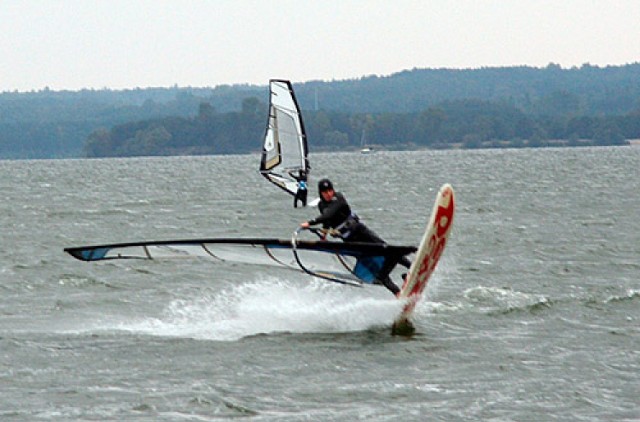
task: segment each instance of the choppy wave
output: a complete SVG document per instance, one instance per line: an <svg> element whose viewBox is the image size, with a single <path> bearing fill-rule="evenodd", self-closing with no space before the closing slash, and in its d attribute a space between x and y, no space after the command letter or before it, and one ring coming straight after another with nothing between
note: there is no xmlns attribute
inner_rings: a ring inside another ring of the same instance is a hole
<svg viewBox="0 0 640 422"><path fill-rule="evenodd" d="M531 312L551 307L552 300L542 295L519 292L508 288L488 287L478 286L473 288L467 289L464 293L464 297L468 304L483 312L495 314L496 313L502 314L519 311L527 311Z"/></svg>
<svg viewBox="0 0 640 422"><path fill-rule="evenodd" d="M611 296L606 299L605 302L606 303L629 302L628 301L640 300L640 290L629 289L626 294L626 295L615 296Z"/></svg>
<svg viewBox="0 0 640 422"><path fill-rule="evenodd" d="M101 287L105 287L111 289L117 289L118 287L112 284L96 278L71 274L62 274L58 279L58 285L68 287L77 288L94 287L96 286Z"/></svg>

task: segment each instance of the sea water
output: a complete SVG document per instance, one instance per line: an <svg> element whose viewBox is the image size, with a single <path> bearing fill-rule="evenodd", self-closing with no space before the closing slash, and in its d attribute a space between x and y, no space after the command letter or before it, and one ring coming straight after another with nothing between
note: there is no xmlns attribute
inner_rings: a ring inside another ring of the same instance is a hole
<svg viewBox="0 0 640 422"><path fill-rule="evenodd" d="M143 261L79 262L62 252L64 247L115 242L212 237L289 237L298 224L315 216L316 209L293 209L291 198L258 175L258 155L87 160L0 161L0 421L65 420L202 421L244 418L254 421L434 420L567 421L640 420L640 147L443 151L312 154L312 182L328 175L367 224L392 244L418 244L439 186L450 182L456 191L457 211L449 243L414 316L416 334L411 337L392 336L390 328L400 304L384 289L357 289L336 285L288 270L204 261Z"/></svg>

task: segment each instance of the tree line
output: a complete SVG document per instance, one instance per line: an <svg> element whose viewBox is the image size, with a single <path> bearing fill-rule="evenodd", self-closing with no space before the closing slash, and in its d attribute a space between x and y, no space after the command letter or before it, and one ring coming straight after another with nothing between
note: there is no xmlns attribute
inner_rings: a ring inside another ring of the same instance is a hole
<svg viewBox="0 0 640 422"><path fill-rule="evenodd" d="M499 146L506 143L528 146L552 145L558 140L573 144L620 142L620 138L640 138L635 128L640 108L640 62L621 66L596 67L588 64L567 69L551 63L545 68L521 67L466 69L413 69L382 77L373 75L343 81L311 81L294 84L314 148L356 147L364 131L369 142L390 148ZM268 89L266 80L263 86L243 85L204 87L137 88L128 90L35 91L0 93L0 158L43 158L143 154L195 153L199 154L253 151L264 130Z"/></svg>
<svg viewBox="0 0 640 422"><path fill-rule="evenodd" d="M312 150L358 149L364 134L370 144L389 149L515 147L535 147L561 145L625 145L628 139L640 138L640 110L621 116L573 116L567 115L529 116L511 104L474 100L456 100L442 103L417 113L348 113L324 110L303 112L308 137ZM198 115L192 118L180 117L159 118L117 125L110 130L100 129L90 135L85 146L85 154L89 157L159 155L229 154L255 152L260 150L267 120L267 104L254 97L245 99L239 112L218 113L210 103L200 103Z"/></svg>

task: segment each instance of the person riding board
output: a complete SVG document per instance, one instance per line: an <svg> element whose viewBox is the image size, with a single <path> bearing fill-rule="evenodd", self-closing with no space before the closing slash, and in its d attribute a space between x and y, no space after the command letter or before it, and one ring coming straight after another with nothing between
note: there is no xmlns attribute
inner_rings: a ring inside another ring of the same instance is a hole
<svg viewBox="0 0 640 422"><path fill-rule="evenodd" d="M306 172L301 169L297 175L292 172L288 173L297 181L297 190L294 196L293 204L296 209L299 201L301 202L303 207L307 207L307 193L308 193Z"/></svg>
<svg viewBox="0 0 640 422"><path fill-rule="evenodd" d="M344 242L360 242L380 244L387 244L384 240L360 221L357 215L353 213L346 199L342 193L335 191L332 182L328 179L324 178L318 182L318 190L321 201L318 205L321 214L312 220L306 221L300 224L302 228L307 229L311 226L321 223L324 229L333 229L337 232L336 236L341 238ZM389 290L396 296L400 290L396 284L390 279L389 274L394 266L380 271L376 278ZM409 269L411 264L408 257L404 256L397 262Z"/></svg>

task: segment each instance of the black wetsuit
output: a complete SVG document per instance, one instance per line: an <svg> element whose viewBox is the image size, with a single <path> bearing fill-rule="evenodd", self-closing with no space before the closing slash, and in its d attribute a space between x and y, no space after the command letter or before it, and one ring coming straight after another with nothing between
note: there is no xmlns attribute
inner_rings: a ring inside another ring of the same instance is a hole
<svg viewBox="0 0 640 422"><path fill-rule="evenodd" d="M336 191L331 201L325 201L321 196L321 200L318 205L319 210L321 214L317 217L309 221L310 225L322 224L323 228L327 229L330 228L337 228L351 216L351 210L347 202L342 193Z"/></svg>
<svg viewBox="0 0 640 422"><path fill-rule="evenodd" d="M296 173L292 171L288 172L289 175L296 180L297 184L297 190L294 196L293 202L294 208L298 208L298 201L300 201L303 207L307 207L307 198L308 190L307 177L304 171L301 170Z"/></svg>
<svg viewBox="0 0 640 422"><path fill-rule="evenodd" d="M299 201L301 202L303 207L306 207L307 203L307 195L308 193L307 184L306 180L298 180L298 188L294 197L294 208L297 208L298 204L298 200Z"/></svg>
<svg viewBox="0 0 640 422"><path fill-rule="evenodd" d="M386 244L385 241L363 223L359 219L351 210L343 194L336 191L331 201L325 201L322 199L318 205L321 215L309 221L309 225L321 224L326 229L330 228L337 229L340 233L340 237L346 242L360 242ZM401 290L390 279L389 274L395 265L395 263L390 267L383 268L378 278L381 283L395 295ZM398 263L408 268L412 265L406 257L402 257Z"/></svg>

